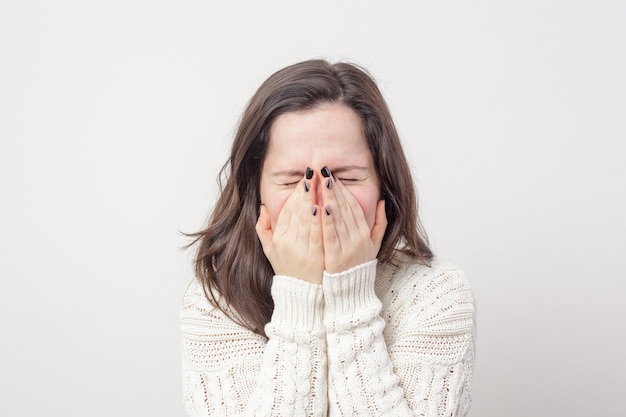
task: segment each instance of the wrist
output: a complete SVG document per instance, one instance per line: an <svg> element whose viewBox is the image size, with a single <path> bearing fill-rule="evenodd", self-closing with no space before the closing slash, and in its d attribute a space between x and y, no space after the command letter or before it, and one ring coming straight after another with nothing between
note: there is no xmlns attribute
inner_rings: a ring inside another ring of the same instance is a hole
<svg viewBox="0 0 626 417"><path fill-rule="evenodd" d="M323 291L321 285L313 284L297 278L281 275L276 275L273 279L271 292L274 303L274 311L272 315L272 324L284 329L291 329L295 331L309 331L321 328L322 324L323 302Z"/></svg>
<svg viewBox="0 0 626 417"><path fill-rule="evenodd" d="M375 292L375 284L377 260L373 260L356 266L345 271L332 274L325 271L323 281L324 303L324 325L330 332L351 327L355 327L368 320L379 313L382 305Z"/></svg>

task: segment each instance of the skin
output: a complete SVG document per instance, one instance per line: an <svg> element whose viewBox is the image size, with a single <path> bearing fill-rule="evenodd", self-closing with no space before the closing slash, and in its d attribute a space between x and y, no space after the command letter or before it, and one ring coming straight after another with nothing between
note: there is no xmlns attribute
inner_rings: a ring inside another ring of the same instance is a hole
<svg viewBox="0 0 626 417"><path fill-rule="evenodd" d="M351 108L336 104L324 104L310 110L286 113L278 117L271 126L268 150L261 174L260 189L262 204L256 230L264 251L276 274L296 277L315 284L321 284L324 269L330 273L341 272L376 258L387 224L383 202L380 198L380 182L362 128L361 120ZM324 178L321 171L326 166L333 175ZM310 180L305 178L307 167L314 172Z"/></svg>

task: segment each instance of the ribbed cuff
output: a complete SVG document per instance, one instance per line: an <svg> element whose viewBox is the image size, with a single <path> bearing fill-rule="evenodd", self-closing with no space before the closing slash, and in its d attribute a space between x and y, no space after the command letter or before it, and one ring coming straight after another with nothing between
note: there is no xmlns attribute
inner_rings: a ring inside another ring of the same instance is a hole
<svg viewBox="0 0 626 417"><path fill-rule="evenodd" d="M323 281L323 287L325 306L324 325L330 332L357 326L364 322L369 320L380 312L381 304L374 290L377 260L373 260L354 267L344 272L331 274L324 272Z"/></svg>
<svg viewBox="0 0 626 417"><path fill-rule="evenodd" d="M322 328L323 300L323 293L321 285L314 284L295 278L287 276L278 275L274 276L271 291L275 306L271 321L273 325L280 329L287 331L290 329L300 329L306 331L316 330Z"/></svg>

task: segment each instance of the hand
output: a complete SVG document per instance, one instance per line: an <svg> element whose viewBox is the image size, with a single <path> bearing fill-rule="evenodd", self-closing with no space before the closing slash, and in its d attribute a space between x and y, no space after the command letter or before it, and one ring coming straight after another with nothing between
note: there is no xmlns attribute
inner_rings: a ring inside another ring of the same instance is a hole
<svg viewBox="0 0 626 417"><path fill-rule="evenodd" d="M317 188L312 185L312 180L302 179L287 199L276 221L275 230L272 230L269 212L265 206L261 205L260 214L256 226L256 230L265 254L273 268L276 275L284 275L293 277L317 284L321 284L324 268L324 253L322 237L321 214L319 208L315 205Z"/></svg>
<svg viewBox="0 0 626 417"><path fill-rule="evenodd" d="M322 199L325 207L321 210L325 268L328 273L342 272L358 265L375 259L380 249L387 224L384 200L379 201L376 208L375 221L371 231L368 225L362 209L358 202L341 181L336 181L332 175L327 178L322 179ZM331 188L327 187L330 180Z"/></svg>

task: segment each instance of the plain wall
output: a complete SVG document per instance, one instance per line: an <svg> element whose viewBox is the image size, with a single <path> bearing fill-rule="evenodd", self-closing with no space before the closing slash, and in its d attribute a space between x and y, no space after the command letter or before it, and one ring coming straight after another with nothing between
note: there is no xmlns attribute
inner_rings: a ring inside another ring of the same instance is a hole
<svg viewBox="0 0 626 417"><path fill-rule="evenodd" d="M248 2L174 1L5 1L0 2L0 416L182 416L178 309L184 287L192 276L191 253L178 250L188 241L178 233L197 231L203 224L216 195L216 179L244 105L264 79L280 67L310 58L349 59L367 67L378 81L390 105L418 182L422 217L436 252L467 271L478 305L478 350L471 417L625 415L624 269L626 194L625 144L626 84L626 3L619 1L385 1Z"/></svg>

